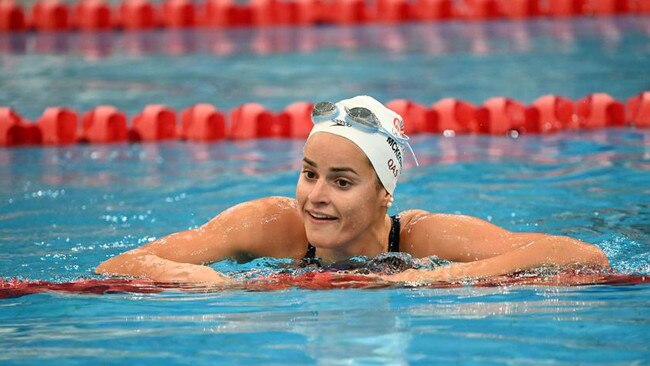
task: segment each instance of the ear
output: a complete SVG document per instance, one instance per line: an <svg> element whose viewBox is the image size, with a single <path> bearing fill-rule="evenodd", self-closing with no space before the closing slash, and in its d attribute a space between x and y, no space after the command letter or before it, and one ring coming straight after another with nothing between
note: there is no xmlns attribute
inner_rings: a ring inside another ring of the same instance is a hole
<svg viewBox="0 0 650 366"><path fill-rule="evenodd" d="M392 207L394 199L393 200L393 195L389 194L391 193L386 192L386 194L383 200L383 205L388 208Z"/></svg>

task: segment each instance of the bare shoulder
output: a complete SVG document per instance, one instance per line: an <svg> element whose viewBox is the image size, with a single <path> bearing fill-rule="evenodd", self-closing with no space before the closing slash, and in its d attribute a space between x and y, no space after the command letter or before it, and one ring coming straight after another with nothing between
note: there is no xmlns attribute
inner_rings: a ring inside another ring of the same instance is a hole
<svg viewBox="0 0 650 366"><path fill-rule="evenodd" d="M402 225L402 231L411 231L416 228L421 229L432 226L443 226L446 228L459 226L476 225L492 225L485 221L476 217L459 214L437 213L433 213L423 210L417 209L404 211L399 214Z"/></svg>
<svg viewBox="0 0 650 366"><path fill-rule="evenodd" d="M411 210L400 213L401 222L400 241L402 250L416 257L425 257L433 255L448 259L457 259L457 249L469 242L494 236L498 233L503 234L503 230L481 219L465 215L441 213L432 213L422 210Z"/></svg>
<svg viewBox="0 0 650 366"><path fill-rule="evenodd" d="M422 225L422 221L432 215L429 211L419 210L411 210L403 211L399 214L400 220L400 250L417 257L425 257L430 255L426 249L423 249L423 238L427 237L421 233L421 228L427 225Z"/></svg>
<svg viewBox="0 0 650 366"><path fill-rule="evenodd" d="M293 198L278 196L271 196L244 202L231 207L223 211L220 215L226 216L231 215L240 216L239 219L248 217L251 218L276 214L292 214L297 213L297 201Z"/></svg>
<svg viewBox="0 0 650 366"><path fill-rule="evenodd" d="M294 257L306 247L306 235L300 214L297 207L296 199L285 197L275 196L262 198L238 204L222 212L205 225L204 229L213 232L218 232L228 237L229 243L236 243L238 250L256 258L262 256L285 257Z"/></svg>

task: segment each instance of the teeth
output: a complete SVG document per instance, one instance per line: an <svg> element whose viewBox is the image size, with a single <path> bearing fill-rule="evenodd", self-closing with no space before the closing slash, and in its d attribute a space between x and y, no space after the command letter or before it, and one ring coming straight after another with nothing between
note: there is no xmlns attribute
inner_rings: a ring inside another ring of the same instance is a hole
<svg viewBox="0 0 650 366"><path fill-rule="evenodd" d="M313 213L311 213L312 216L319 219L331 219L335 217L333 217L328 215L324 215Z"/></svg>

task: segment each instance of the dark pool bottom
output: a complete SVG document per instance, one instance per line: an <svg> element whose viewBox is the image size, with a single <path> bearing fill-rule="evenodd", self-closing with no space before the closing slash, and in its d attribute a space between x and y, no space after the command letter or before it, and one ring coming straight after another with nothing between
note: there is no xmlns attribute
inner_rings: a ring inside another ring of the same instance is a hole
<svg viewBox="0 0 650 366"><path fill-rule="evenodd" d="M256 278L233 286L202 286L167 283L157 283L152 281L132 279L85 279L61 283L33 280L7 280L0 278L0 298L12 298L44 292L74 293L81 294L138 293L153 293L176 290L191 292L212 292L233 290L270 291L296 288L320 290L353 288L358 289L371 289L393 287L412 287L414 284L390 283L371 276L327 271L313 271L297 275L279 274ZM503 276L479 280L469 283L456 283L440 282L417 286L433 288L448 288L468 286L485 287L534 285L551 286L619 285L633 285L650 283L650 275L581 273L577 271L565 271L559 274L551 276L529 275L523 276L517 275Z"/></svg>

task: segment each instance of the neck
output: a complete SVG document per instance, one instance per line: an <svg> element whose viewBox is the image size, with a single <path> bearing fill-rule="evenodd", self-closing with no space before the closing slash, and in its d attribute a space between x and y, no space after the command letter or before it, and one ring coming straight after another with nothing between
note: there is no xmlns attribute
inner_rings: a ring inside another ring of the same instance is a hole
<svg viewBox="0 0 650 366"><path fill-rule="evenodd" d="M375 224L364 230L362 234L351 241L343 244L338 248L330 249L317 249L317 256L323 260L329 262L335 262L348 259L357 256L364 256L370 258L374 258L379 254L388 250L388 238L391 226L391 221L387 214L383 214L382 218L378 219Z"/></svg>

